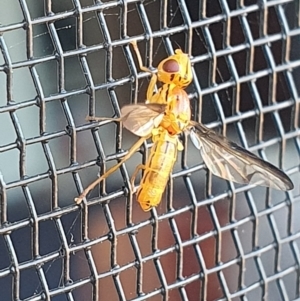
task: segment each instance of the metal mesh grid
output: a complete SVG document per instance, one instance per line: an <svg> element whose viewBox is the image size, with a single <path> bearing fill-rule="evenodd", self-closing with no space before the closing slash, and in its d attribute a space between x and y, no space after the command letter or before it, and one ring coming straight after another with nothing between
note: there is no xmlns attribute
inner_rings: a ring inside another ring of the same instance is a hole
<svg viewBox="0 0 300 301"><path fill-rule="evenodd" d="M300 225L297 219L299 212L300 103L298 94L300 63L299 47L300 25L299 2L287 0L261 1L135 1L56 1L2 0L0 16L0 82L0 167L1 206L0 229L0 300L293 300L299 298L299 249ZM89 195L88 202L79 207L72 201L85 186L119 160L136 138L113 123L87 123L85 115L107 116L118 115L122 104L143 100L150 75L139 71L134 54L128 43L138 39L147 66L157 66L158 62L179 47L192 56L194 79L188 90L195 119L220 132L282 168L293 179L295 190L288 192L271 191L261 187L235 185L210 176L198 155L184 135L185 150L181 153L161 205L149 213L142 212L128 191L129 179L135 165L147 158L148 143L114 175Z"/></svg>

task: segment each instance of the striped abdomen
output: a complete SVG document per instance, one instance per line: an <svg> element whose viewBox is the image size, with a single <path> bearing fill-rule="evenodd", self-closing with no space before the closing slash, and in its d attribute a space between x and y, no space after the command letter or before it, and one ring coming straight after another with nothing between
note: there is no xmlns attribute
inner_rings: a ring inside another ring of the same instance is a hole
<svg viewBox="0 0 300 301"><path fill-rule="evenodd" d="M142 178L140 186L137 192L137 199L141 206L144 211L147 211L151 209L151 207L157 206L161 200L164 191L175 162L177 157L178 141L177 136L170 136L166 130L164 130L154 137L154 143L151 149L150 155L145 167L144 173Z"/></svg>

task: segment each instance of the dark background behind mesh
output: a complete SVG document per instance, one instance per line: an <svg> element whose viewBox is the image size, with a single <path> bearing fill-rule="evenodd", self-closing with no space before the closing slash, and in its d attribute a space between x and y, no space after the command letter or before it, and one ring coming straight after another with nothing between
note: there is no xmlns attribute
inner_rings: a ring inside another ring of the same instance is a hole
<svg viewBox="0 0 300 301"><path fill-rule="evenodd" d="M300 139L300 102L299 98L300 76L300 32L299 1L281 0L266 1L194 0L146 1L39 0L0 0L0 211L0 300L170 300L294 300L300 297L299 279L300 207L299 175ZM205 170L200 154L183 135L185 150L179 154L173 174L160 205L151 212L144 213L128 191L129 179L137 164L145 160L151 143L147 144L114 174L90 194L86 204L78 206L72 201L86 186L120 159L137 138L114 123L90 123L85 120L86 115L111 117L118 115L121 105L144 101L150 75L139 70L134 52L128 43L137 39L146 66L155 66L178 47L190 54L193 65L194 81L188 88L194 119L223 134L283 169L293 180L296 189L286 192L230 183L212 176Z"/></svg>

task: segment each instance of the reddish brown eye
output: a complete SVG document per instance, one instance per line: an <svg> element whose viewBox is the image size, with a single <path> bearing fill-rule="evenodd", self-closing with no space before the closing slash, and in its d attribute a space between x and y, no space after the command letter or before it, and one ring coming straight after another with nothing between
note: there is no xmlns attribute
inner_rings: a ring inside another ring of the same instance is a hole
<svg viewBox="0 0 300 301"><path fill-rule="evenodd" d="M173 59L170 59L166 61L163 65L163 69L165 72L174 73L179 71L179 65L177 61Z"/></svg>

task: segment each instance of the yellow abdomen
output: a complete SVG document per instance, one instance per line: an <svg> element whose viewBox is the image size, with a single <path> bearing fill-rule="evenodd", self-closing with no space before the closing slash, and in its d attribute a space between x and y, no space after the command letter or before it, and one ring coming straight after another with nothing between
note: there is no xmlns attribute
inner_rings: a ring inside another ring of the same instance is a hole
<svg viewBox="0 0 300 301"><path fill-rule="evenodd" d="M141 182L140 186L137 192L137 199L141 206L144 211L147 211L151 209L151 207L157 206L160 202L167 183L177 157L178 141L177 136L170 136L166 130L164 130L155 137L154 141L147 164L144 168L145 170Z"/></svg>

